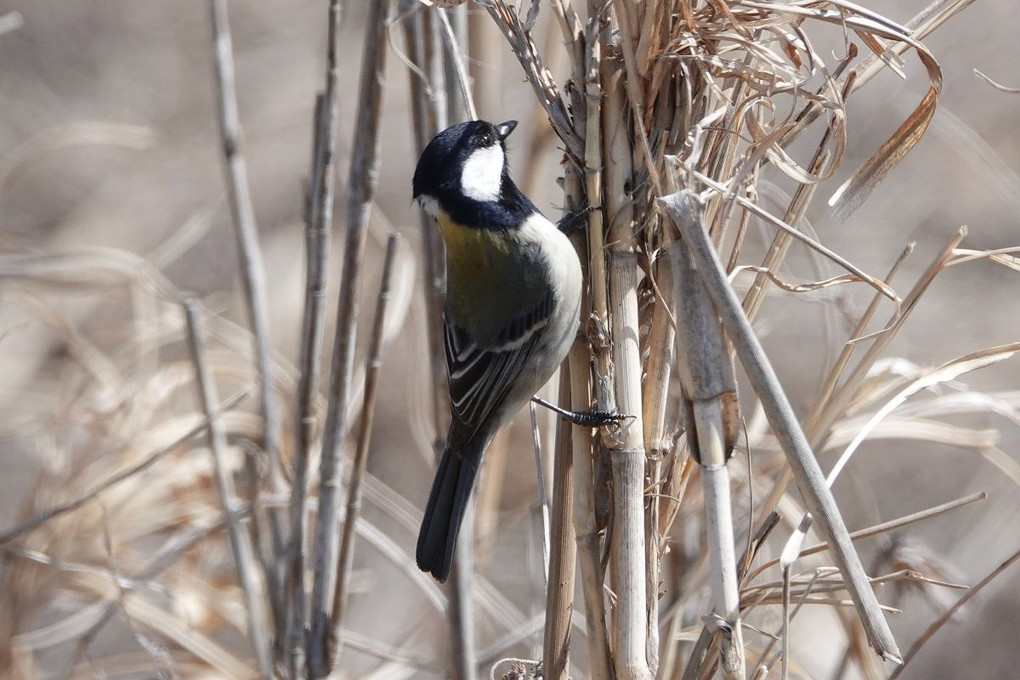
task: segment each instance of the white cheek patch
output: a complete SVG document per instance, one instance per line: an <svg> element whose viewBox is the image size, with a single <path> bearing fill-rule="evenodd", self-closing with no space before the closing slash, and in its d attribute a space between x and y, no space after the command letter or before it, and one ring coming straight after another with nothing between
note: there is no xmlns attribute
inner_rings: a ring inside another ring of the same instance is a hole
<svg viewBox="0 0 1020 680"><path fill-rule="evenodd" d="M492 146L476 150L469 156L462 169L461 182L461 189L464 195L472 199L480 201L494 201L499 199L504 160L504 153L501 145L497 144Z"/></svg>
<svg viewBox="0 0 1020 680"><path fill-rule="evenodd" d="M426 214L436 219L439 217L439 205L437 200L431 196L423 194L418 199L419 204Z"/></svg>

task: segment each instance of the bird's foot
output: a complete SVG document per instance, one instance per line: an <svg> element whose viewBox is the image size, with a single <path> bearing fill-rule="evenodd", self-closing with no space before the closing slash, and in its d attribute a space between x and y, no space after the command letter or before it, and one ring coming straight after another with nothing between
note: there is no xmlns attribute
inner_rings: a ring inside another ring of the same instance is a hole
<svg viewBox="0 0 1020 680"><path fill-rule="evenodd" d="M532 401L557 413L565 420L580 426L592 428L602 427L636 417L634 416L615 412L595 410L587 411L573 411L564 409L538 397L533 397Z"/></svg>
<svg viewBox="0 0 1020 680"><path fill-rule="evenodd" d="M594 211L600 209L596 206L587 206L585 208L567 213L558 221L557 226L559 230L567 236L571 236L585 226L587 216Z"/></svg>

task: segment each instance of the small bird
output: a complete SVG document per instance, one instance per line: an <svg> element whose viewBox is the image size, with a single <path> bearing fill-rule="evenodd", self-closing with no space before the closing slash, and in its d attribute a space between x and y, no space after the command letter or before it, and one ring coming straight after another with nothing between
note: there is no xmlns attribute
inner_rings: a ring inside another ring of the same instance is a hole
<svg viewBox="0 0 1020 680"><path fill-rule="evenodd" d="M548 380L562 363L578 330L582 288L581 264L567 236L540 212L509 177L505 140L518 124L512 120L497 125L477 119L449 127L431 140L420 158L413 179L413 195L425 212L436 219L447 249L447 290L444 324L444 338L452 419L445 448L437 469L417 543L416 556L418 566L442 583L448 578L459 531L476 476L492 438Z"/></svg>

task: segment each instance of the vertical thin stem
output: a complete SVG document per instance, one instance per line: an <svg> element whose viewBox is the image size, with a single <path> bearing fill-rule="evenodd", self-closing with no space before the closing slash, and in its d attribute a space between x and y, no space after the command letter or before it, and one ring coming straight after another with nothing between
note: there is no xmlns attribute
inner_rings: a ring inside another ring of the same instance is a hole
<svg viewBox="0 0 1020 680"><path fill-rule="evenodd" d="M242 140L236 93L231 40L226 0L210 0L214 40L220 130L226 166L230 205L237 238L243 284L250 322L253 330L260 392L260 409L263 420L264 446L273 464L281 471L285 469L279 454L279 421L271 377L271 347L268 329L268 307L264 269L245 162L241 148Z"/></svg>
<svg viewBox="0 0 1020 680"><path fill-rule="evenodd" d="M612 584L616 594L616 607L613 621L614 643L614 662L617 680L642 680L651 676L648 660L644 492L645 480L645 457L643 427L642 372L637 292L638 276L638 258L634 233L634 208L626 187L633 185L632 149L625 121L626 100L623 83L623 70L611 62L602 62L602 87L606 94L602 112L601 141L603 148L604 205L609 223L608 273L615 402L621 412L634 417L621 423L618 429L605 437L610 453L613 477L613 514L610 550ZM588 120L589 131L595 121Z"/></svg>
<svg viewBox="0 0 1020 680"><path fill-rule="evenodd" d="M585 619L588 643L590 672L593 680L611 680L613 676L604 597L599 532L595 517L594 480L592 437L590 431L577 428L572 432L572 453L575 478L574 489L574 525L585 606ZM576 411L590 408L590 362L585 344L579 339L571 349L569 357L570 374L571 408Z"/></svg>
<svg viewBox="0 0 1020 680"><path fill-rule="evenodd" d="M591 674L594 680L610 680L613 675L603 588L604 576L601 565L601 550L595 506L595 481L592 437L590 432L577 430L573 434L573 462L575 473L574 523L585 604ZM597 39L598 19L596 10L588 25L583 69L584 153L583 183L587 206L602 206L602 177L601 117L602 91L599 67L601 47ZM569 354L571 406L574 410L590 409L592 391L597 409L609 411L614 408L611 381L610 358L606 347L596 348L596 383L593 390L591 383L591 363L587 348L581 341L576 341ZM608 299L603 230L604 218L602 210L596 209L589 214L587 233L588 249L579 253L585 266L585 280L590 281L590 300L581 309L591 310L591 319L602 334L608 330ZM595 3L589 3L590 12Z"/></svg>
<svg viewBox="0 0 1020 680"><path fill-rule="evenodd" d="M663 482L663 458L666 451L666 418L671 370L674 355L673 348L675 335L671 320L673 305L672 275L669 258L659 258L652 274L662 298L658 301L652 314L642 399L643 405L645 449L647 453L648 484L651 494L646 500L646 565L647 619L649 663L653 672L658 672L659 626L659 595L660 568L663 544L659 538L665 532L660 523L661 498ZM669 250L666 242L662 250Z"/></svg>
<svg viewBox="0 0 1020 680"><path fill-rule="evenodd" d="M389 300L395 259L400 238L396 232L389 236L366 366L364 395L359 437L349 488L340 549L337 584L334 597L332 616L333 620L331 636L331 669L337 667L342 645L341 634L349 588L350 573L353 565L355 528L360 515L362 500L362 484L366 469L373 424L386 311Z"/></svg>
<svg viewBox="0 0 1020 680"><path fill-rule="evenodd" d="M529 413L533 436L533 445L535 456L537 488L539 499L539 508L542 530L541 536L543 560L542 569L547 588L550 563L550 512L549 503L542 452L541 436L537 418L537 408L533 400L529 405Z"/></svg>
<svg viewBox="0 0 1020 680"><path fill-rule="evenodd" d="M231 38L226 0L209 0L213 36L219 126L225 163L226 179L241 271L241 280L250 324L252 329L264 447L272 468L270 476L274 487L279 487L287 473L280 456L280 444L278 408L272 382L271 363L271 345L268 326L268 307L265 276L243 150L237 99ZM263 554L263 566L269 586L269 595L277 627L284 628L283 592L277 567ZM274 552L282 552L282 540L277 513L270 512Z"/></svg>
<svg viewBox="0 0 1020 680"><path fill-rule="evenodd" d="M557 435L553 479L552 530L547 582L546 619L544 638L544 679L549 680L566 680L569 676L569 636L575 578L576 546L572 522L574 511L574 498L572 492L575 483L571 445L572 434L570 424L561 418L557 424ZM570 404L570 384L566 377L569 367L566 361L561 369L559 404Z"/></svg>
<svg viewBox="0 0 1020 680"><path fill-rule="evenodd" d="M371 6L366 26L358 108L355 124L355 141L350 168L346 242L332 363L330 398L319 471L320 483L319 511L315 528L315 549L311 631L308 644L309 669L314 679L327 675L327 647L338 558L341 473L344 443L346 438L358 316L363 254L368 220L378 181L379 153L379 128L384 77L385 56L388 50L385 35L389 0L376 0Z"/></svg>
<svg viewBox="0 0 1020 680"><path fill-rule="evenodd" d="M307 503L309 468L316 421L315 410L322 351L329 255L331 240L335 186L335 161L339 106L336 94L338 75L338 39L341 16L341 0L330 0L328 15L325 90L317 95L313 123L314 136L309 194L305 212L306 232L306 287L299 362L300 373L295 431L295 466L289 513L290 531L285 588L289 606L286 641L286 660L290 677L297 679L303 672L306 654L307 596L304 582L306 566L305 546L308 529Z"/></svg>
<svg viewBox="0 0 1020 680"><path fill-rule="evenodd" d="M212 455L217 488L223 510L238 578L244 595L249 631L261 677L270 680L273 676L269 637L266 624L263 595L259 587L256 564L250 536L241 524L241 513L237 506L232 482L225 465L226 437L216 413L217 397L215 387L206 364L199 329L197 303L193 298L187 297L182 301L187 327L189 348L195 368L195 375L204 414L208 422L207 434Z"/></svg>
<svg viewBox="0 0 1020 680"><path fill-rule="evenodd" d="M690 402L690 418L686 427L691 447L699 462L705 499L706 533L714 579L715 614L729 625L719 631L719 650L724 673L727 678L745 678L745 667L739 611L739 596L727 459L736 438L736 383L721 326L691 259L688 247L682 242L676 242L669 251L674 277L673 295L676 305L678 370L684 389L684 398Z"/></svg>

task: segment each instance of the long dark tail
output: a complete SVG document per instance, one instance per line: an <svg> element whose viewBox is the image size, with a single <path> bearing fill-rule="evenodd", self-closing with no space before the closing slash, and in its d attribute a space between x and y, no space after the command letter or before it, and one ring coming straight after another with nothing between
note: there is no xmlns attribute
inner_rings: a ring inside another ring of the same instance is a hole
<svg viewBox="0 0 1020 680"><path fill-rule="evenodd" d="M417 564L422 571L429 572L440 582L445 582L449 576L457 540L477 472L481 462L481 451L470 451L463 454L454 453L447 444L437 469L417 542L416 555Z"/></svg>

